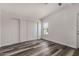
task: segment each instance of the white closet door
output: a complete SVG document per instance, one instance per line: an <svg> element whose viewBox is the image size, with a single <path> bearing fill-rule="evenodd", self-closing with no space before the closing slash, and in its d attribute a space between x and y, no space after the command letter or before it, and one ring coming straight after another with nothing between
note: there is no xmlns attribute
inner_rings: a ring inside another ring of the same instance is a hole
<svg viewBox="0 0 79 59"><path fill-rule="evenodd" d="M19 42L19 21L17 20L7 19L9 20L4 19L6 20L3 20L3 25L2 32L2 36L1 45L3 46L17 43Z"/></svg>
<svg viewBox="0 0 79 59"><path fill-rule="evenodd" d="M37 27L37 25L38 27L37 22L33 22L33 39L37 39L38 37L38 31Z"/></svg>
<svg viewBox="0 0 79 59"><path fill-rule="evenodd" d="M22 22L21 20L21 29L20 27L21 31L21 37L20 42L28 41L28 21L23 20Z"/></svg>
<svg viewBox="0 0 79 59"><path fill-rule="evenodd" d="M28 22L28 40L32 40L33 38L33 22L29 21Z"/></svg>
<svg viewBox="0 0 79 59"><path fill-rule="evenodd" d="M79 15L76 16L78 16L77 23L77 46L79 49Z"/></svg>
<svg viewBox="0 0 79 59"><path fill-rule="evenodd" d="M28 40L33 40L37 39L37 22L32 21L28 21Z"/></svg>

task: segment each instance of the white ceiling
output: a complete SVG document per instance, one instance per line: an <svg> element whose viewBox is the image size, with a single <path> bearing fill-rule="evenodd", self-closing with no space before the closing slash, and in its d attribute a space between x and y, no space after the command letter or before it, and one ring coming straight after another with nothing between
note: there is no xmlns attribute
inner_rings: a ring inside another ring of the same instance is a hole
<svg viewBox="0 0 79 59"><path fill-rule="evenodd" d="M53 12L58 9L62 7L62 6L58 6L58 4L56 3L4 3L0 4L0 9L6 10L17 13L18 14L24 15L25 16L30 17L43 18L45 16L46 16L52 12ZM64 6L68 4L63 4L63 6Z"/></svg>

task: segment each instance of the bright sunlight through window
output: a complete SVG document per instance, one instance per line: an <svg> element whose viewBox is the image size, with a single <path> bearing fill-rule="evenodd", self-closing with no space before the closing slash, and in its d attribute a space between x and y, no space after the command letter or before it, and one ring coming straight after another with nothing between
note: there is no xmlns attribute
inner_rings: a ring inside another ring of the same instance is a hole
<svg viewBox="0 0 79 59"><path fill-rule="evenodd" d="M44 35L47 35L48 33L48 23L43 23L43 27Z"/></svg>

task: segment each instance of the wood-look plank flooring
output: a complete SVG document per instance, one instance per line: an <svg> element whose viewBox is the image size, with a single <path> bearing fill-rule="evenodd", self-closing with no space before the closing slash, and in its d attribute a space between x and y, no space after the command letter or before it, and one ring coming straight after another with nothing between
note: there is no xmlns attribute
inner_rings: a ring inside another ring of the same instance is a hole
<svg viewBox="0 0 79 59"><path fill-rule="evenodd" d="M63 45L59 44L46 40L42 39L37 39L39 40L34 40L28 41L21 43L11 45L2 47L0 49L0 56L78 56L79 54L79 49L74 49Z"/></svg>
<svg viewBox="0 0 79 59"><path fill-rule="evenodd" d="M79 56L79 49L75 49L75 51L73 55L74 56Z"/></svg>

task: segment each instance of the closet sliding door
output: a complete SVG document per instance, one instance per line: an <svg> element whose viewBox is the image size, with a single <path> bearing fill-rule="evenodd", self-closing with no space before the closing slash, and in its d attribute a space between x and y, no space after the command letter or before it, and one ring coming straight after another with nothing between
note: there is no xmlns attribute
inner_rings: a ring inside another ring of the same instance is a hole
<svg viewBox="0 0 79 59"><path fill-rule="evenodd" d="M20 42L28 41L28 21L27 20L23 20L19 23L21 24L20 27Z"/></svg>
<svg viewBox="0 0 79 59"><path fill-rule="evenodd" d="M20 36L19 38L20 35L19 30L20 25L19 27L19 20L18 20L15 18L13 19L9 17L5 18L7 17L4 17L2 23L2 36L1 45L4 46L13 44L18 43L19 43Z"/></svg>
<svg viewBox="0 0 79 59"><path fill-rule="evenodd" d="M33 25L32 32L33 30L32 36L33 34L33 39L38 39L38 23L37 22L33 22L33 23L32 27Z"/></svg>
<svg viewBox="0 0 79 59"><path fill-rule="evenodd" d="M20 39L21 37L20 42L21 42L33 40L37 39L37 22L29 20L21 20L20 24L21 22L20 28L21 26L20 31Z"/></svg>
<svg viewBox="0 0 79 59"><path fill-rule="evenodd" d="M37 39L37 32L38 34L37 29L37 22L32 21L28 21L28 40L33 40Z"/></svg>

